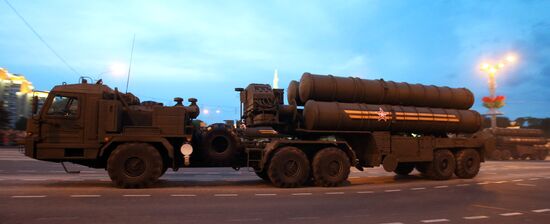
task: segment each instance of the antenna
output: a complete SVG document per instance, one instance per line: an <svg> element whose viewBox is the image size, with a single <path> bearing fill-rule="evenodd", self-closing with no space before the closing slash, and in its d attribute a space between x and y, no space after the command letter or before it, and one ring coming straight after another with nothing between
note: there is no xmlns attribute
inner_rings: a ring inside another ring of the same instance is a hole
<svg viewBox="0 0 550 224"><path fill-rule="evenodd" d="M279 79L278 75L278 71L279 70L275 69L274 74L273 83L273 87L274 89L278 89L279 88L278 85Z"/></svg>
<svg viewBox="0 0 550 224"><path fill-rule="evenodd" d="M130 78L132 62L133 58L133 54L134 50L135 40L136 34L134 33L131 52L130 59L130 61L128 70L127 79L126 88L125 92L128 93L128 87Z"/></svg>

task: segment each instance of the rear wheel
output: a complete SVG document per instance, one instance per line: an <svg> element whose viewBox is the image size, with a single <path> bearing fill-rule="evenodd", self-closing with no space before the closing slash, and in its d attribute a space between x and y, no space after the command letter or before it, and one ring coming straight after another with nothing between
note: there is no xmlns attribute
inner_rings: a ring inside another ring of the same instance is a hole
<svg viewBox="0 0 550 224"><path fill-rule="evenodd" d="M409 163L399 163L397 167L394 171L397 175L401 175L404 176L408 175L412 172L415 167L415 164Z"/></svg>
<svg viewBox="0 0 550 224"><path fill-rule="evenodd" d="M339 185L346 181L349 175L350 171L350 161L346 153L341 150L341 149L333 147L329 147L321 150L315 156L313 160L313 175L316 185L327 187L334 187Z"/></svg>
<svg viewBox="0 0 550 224"><path fill-rule="evenodd" d="M501 159L504 160L510 160L510 159L512 155L511 151L509 150L503 150L501 153Z"/></svg>
<svg viewBox="0 0 550 224"><path fill-rule="evenodd" d="M428 163L426 169L425 175L430 178L436 180L446 180L451 178L455 170L456 162L453 153L449 150L438 150L434 152L434 157L432 162Z"/></svg>
<svg viewBox="0 0 550 224"><path fill-rule="evenodd" d="M501 151L497 150L493 150L495 151L491 152L490 159L495 160L500 160L502 159L502 155Z"/></svg>
<svg viewBox="0 0 550 224"><path fill-rule="evenodd" d="M287 188L296 187L302 186L308 180L310 173L310 163L305 153L297 148L293 147L284 147L278 150L270 161L270 164L268 170L268 176L271 181L275 186Z"/></svg>
<svg viewBox="0 0 550 224"><path fill-rule="evenodd" d="M476 150L472 149L464 149L457 152L455 156L456 160L456 166L455 175L460 178L469 179L475 177L478 173L480 169L481 158L479 154Z"/></svg>
<svg viewBox="0 0 550 224"><path fill-rule="evenodd" d="M152 145L145 143L127 143L118 146L111 154L107 162L107 170L111 179L116 186L126 188L141 188L149 186L156 182L161 175L163 167L163 162L160 153Z"/></svg>
<svg viewBox="0 0 550 224"><path fill-rule="evenodd" d="M539 159L542 160L546 160L547 157L549 153L548 150L541 150L539 153Z"/></svg>

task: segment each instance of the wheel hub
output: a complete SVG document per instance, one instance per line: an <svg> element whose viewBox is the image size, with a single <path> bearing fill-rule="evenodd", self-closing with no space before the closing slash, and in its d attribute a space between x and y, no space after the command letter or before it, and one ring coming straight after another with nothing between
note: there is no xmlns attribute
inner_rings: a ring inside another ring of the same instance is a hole
<svg viewBox="0 0 550 224"><path fill-rule="evenodd" d="M300 172L300 168L297 161L293 160L290 160L286 162L284 168L285 168L284 172L285 176L291 177L295 176Z"/></svg>
<svg viewBox="0 0 550 224"><path fill-rule="evenodd" d="M331 161L328 166L328 174L331 176L336 176L340 173L342 168L341 169L341 164L337 161Z"/></svg>
<svg viewBox="0 0 550 224"><path fill-rule="evenodd" d="M140 158L136 157L132 157L128 159L127 159L124 165L125 171L125 172L128 176L135 177L142 175L145 171L146 166L144 161Z"/></svg>

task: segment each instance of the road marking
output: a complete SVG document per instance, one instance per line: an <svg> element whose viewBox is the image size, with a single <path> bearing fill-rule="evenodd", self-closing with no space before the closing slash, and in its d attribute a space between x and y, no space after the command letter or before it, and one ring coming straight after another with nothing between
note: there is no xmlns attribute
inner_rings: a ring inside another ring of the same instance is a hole
<svg viewBox="0 0 550 224"><path fill-rule="evenodd" d="M379 223L382 224L404 224L401 222L391 222L389 223Z"/></svg>
<svg viewBox="0 0 550 224"><path fill-rule="evenodd" d="M388 190L383 191L385 192L398 192L402 190L400 189L392 189Z"/></svg>
<svg viewBox="0 0 550 224"><path fill-rule="evenodd" d="M528 180L539 180L541 178L531 178Z"/></svg>
<svg viewBox="0 0 550 224"><path fill-rule="evenodd" d="M127 194L123 195L123 197L149 197L152 195L148 194Z"/></svg>
<svg viewBox="0 0 550 224"><path fill-rule="evenodd" d="M458 184L455 186L459 187L468 186L471 184Z"/></svg>
<svg viewBox="0 0 550 224"><path fill-rule="evenodd" d="M297 196L301 196L312 195L312 193L294 193L291 195Z"/></svg>
<svg viewBox="0 0 550 224"><path fill-rule="evenodd" d="M375 193L372 191L359 191L355 193L362 194L366 194Z"/></svg>
<svg viewBox="0 0 550 224"><path fill-rule="evenodd" d="M194 197L198 195L192 194L171 194L172 197Z"/></svg>
<svg viewBox="0 0 550 224"><path fill-rule="evenodd" d="M516 212L512 212L510 213L503 213L499 215L503 216L507 216L505 217L510 216L514 216L521 215L524 213Z"/></svg>
<svg viewBox="0 0 550 224"><path fill-rule="evenodd" d="M480 185L485 185L490 183L488 182L481 182L476 184Z"/></svg>
<svg viewBox="0 0 550 224"><path fill-rule="evenodd" d="M214 194L215 197L234 197L238 196L238 194Z"/></svg>
<svg viewBox="0 0 550 224"><path fill-rule="evenodd" d="M11 196L11 198L44 198L47 196L45 195L18 195L14 196Z"/></svg>
<svg viewBox="0 0 550 224"><path fill-rule="evenodd" d="M495 184L507 183L509 181L498 181L496 182L492 182Z"/></svg>
<svg viewBox="0 0 550 224"><path fill-rule="evenodd" d="M537 185L531 184L527 184L517 183L516 185L521 186L525 186L534 187Z"/></svg>
<svg viewBox="0 0 550 224"><path fill-rule="evenodd" d="M220 172L206 172L207 175L216 175L220 174Z"/></svg>
<svg viewBox="0 0 550 224"><path fill-rule="evenodd" d="M318 219L321 217L292 217L287 219L294 220L311 220Z"/></svg>
<svg viewBox="0 0 550 224"><path fill-rule="evenodd" d="M448 222L451 220L445 219L432 219L430 220L421 220L421 222L426 223L431 223L444 222Z"/></svg>
<svg viewBox="0 0 550 224"><path fill-rule="evenodd" d="M525 181L522 179L514 179L516 180L512 180L512 182L516 182Z"/></svg>
<svg viewBox="0 0 550 224"><path fill-rule="evenodd" d="M330 195L341 195L345 193L343 192L325 192L325 194Z"/></svg>
<svg viewBox="0 0 550 224"><path fill-rule="evenodd" d="M434 188L438 189L442 188L446 188L449 186L445 185L440 185L442 186L435 186Z"/></svg>
<svg viewBox="0 0 550 224"><path fill-rule="evenodd" d="M483 219L490 218L487 216L470 216L468 217L463 217L464 219L469 220Z"/></svg>
<svg viewBox="0 0 550 224"><path fill-rule="evenodd" d="M539 209L537 210L533 210L531 211L537 213L550 212L550 209Z"/></svg>
<svg viewBox="0 0 550 224"><path fill-rule="evenodd" d="M24 178L19 180L26 181L45 181L48 179L40 178Z"/></svg>
<svg viewBox="0 0 550 224"><path fill-rule="evenodd" d="M230 219L227 221L234 222L249 222L258 221L262 221L262 219L260 218L243 218L241 219Z"/></svg>
<svg viewBox="0 0 550 224"><path fill-rule="evenodd" d="M70 195L70 197L75 198L94 198L101 197L101 195Z"/></svg>
<svg viewBox="0 0 550 224"><path fill-rule="evenodd" d="M409 189L415 191L418 190L424 190L427 188L423 187L419 187L415 188L411 188Z"/></svg>
<svg viewBox="0 0 550 224"><path fill-rule="evenodd" d="M275 196L278 194L270 193L259 193L255 194L255 196Z"/></svg>

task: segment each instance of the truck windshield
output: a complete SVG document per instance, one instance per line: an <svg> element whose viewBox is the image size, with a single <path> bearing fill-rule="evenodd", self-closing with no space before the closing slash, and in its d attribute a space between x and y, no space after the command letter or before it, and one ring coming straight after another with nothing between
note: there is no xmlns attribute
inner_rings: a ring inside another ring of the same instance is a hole
<svg viewBox="0 0 550 224"><path fill-rule="evenodd" d="M66 96L56 95L53 99L52 103L47 113L49 115L54 115L73 117L77 116L78 112L78 107L79 103L77 98L75 97L70 97Z"/></svg>

